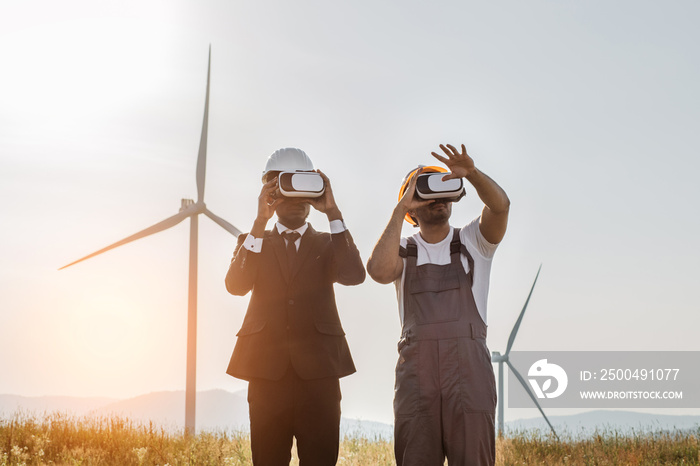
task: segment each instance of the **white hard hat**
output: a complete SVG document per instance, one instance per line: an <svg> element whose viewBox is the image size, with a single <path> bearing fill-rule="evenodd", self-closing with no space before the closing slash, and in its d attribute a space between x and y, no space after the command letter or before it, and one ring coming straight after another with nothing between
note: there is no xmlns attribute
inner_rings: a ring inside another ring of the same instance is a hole
<svg viewBox="0 0 700 466"><path fill-rule="evenodd" d="M313 162L304 151L297 148L283 148L274 152L268 159L262 175L263 179L268 172L275 171L310 171L314 170Z"/></svg>

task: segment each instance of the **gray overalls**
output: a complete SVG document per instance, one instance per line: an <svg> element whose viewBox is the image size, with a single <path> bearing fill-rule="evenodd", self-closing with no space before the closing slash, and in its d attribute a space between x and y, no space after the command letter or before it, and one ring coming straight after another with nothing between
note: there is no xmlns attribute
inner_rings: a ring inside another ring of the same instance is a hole
<svg viewBox="0 0 700 466"><path fill-rule="evenodd" d="M489 350L486 345L486 326L478 312L472 292L474 261L460 241L458 229L453 229L453 237L450 247L451 262L445 265L425 264L417 267L417 247L414 238L409 238L405 253L404 319L396 373L394 408L395 418L395 454L398 466L442 466L447 456L449 466L472 465L493 465L495 461L495 428L494 419L496 403L495 379ZM469 274L465 273L459 254L464 254L469 264Z"/></svg>

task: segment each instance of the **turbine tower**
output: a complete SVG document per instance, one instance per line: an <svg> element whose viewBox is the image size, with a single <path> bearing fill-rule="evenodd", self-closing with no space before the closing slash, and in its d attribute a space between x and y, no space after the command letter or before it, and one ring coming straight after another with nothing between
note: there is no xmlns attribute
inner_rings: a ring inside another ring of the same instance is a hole
<svg viewBox="0 0 700 466"><path fill-rule="evenodd" d="M556 438L558 439L556 432L541 407L539 403L522 376L509 361L509 355L517 333L536 283L541 269L541 264L525 303L511 332L505 352L503 355L499 352L492 352L492 363L498 363L498 371L499 375L498 388L498 435L503 436L504 416L504 405L505 401L504 394L504 372L503 363L507 365L531 398L549 426Z"/></svg>
<svg viewBox="0 0 700 466"><path fill-rule="evenodd" d="M242 232L225 220L212 213L205 205L204 200L209 102L211 53L211 45L209 51L206 93L203 122L196 170L197 202L190 199L182 199L180 208L178 213L164 220L119 241L60 268L60 270L128 243L165 230L178 224L187 218L190 218L189 282L188 296L187 345L185 421L186 433L193 434L195 430L196 368L197 310L197 275L198 253L198 215L204 214L235 237Z"/></svg>

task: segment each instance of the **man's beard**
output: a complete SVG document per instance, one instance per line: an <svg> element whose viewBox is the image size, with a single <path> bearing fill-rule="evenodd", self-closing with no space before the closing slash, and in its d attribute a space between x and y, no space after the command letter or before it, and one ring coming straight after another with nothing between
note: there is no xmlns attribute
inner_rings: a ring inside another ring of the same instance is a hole
<svg viewBox="0 0 700 466"><path fill-rule="evenodd" d="M416 210L417 216L419 220L419 224L428 225L439 225L448 221L451 215L451 203L446 201L437 201L434 203ZM444 208L437 207L441 204Z"/></svg>

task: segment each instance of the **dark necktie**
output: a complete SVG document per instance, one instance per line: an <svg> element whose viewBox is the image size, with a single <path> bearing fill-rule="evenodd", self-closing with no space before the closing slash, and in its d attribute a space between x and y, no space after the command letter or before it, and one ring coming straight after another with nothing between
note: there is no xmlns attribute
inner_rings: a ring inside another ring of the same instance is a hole
<svg viewBox="0 0 700 466"><path fill-rule="evenodd" d="M295 231L283 232L282 236L286 241L286 253L289 266L290 270L294 270L294 267L297 254L297 251L295 243L297 239L299 239L301 235Z"/></svg>

